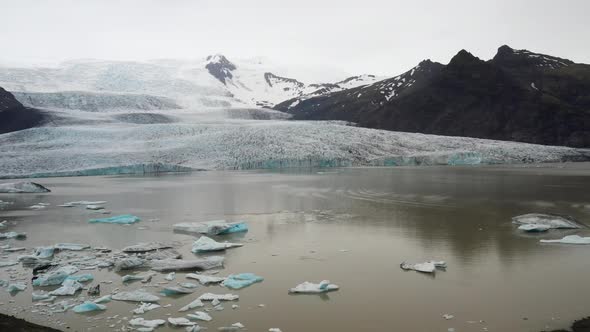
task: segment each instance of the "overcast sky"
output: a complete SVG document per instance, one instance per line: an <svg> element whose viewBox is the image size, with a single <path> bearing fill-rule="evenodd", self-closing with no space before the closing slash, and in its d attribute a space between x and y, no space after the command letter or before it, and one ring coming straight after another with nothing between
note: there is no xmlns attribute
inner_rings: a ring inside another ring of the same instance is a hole
<svg viewBox="0 0 590 332"><path fill-rule="evenodd" d="M213 53L223 53L230 58L264 56L280 64L324 64L352 74L367 73L394 75L409 69L426 57L446 64L462 47L483 59L491 58L501 44L569 58L577 62L590 63L590 0L549 1L545 0L433 0L429 1L365 0L218 0L214 1L164 0L113 1L105 0L0 0L0 63L22 63L80 58L91 58L121 60L140 60L158 58L198 58Z"/></svg>

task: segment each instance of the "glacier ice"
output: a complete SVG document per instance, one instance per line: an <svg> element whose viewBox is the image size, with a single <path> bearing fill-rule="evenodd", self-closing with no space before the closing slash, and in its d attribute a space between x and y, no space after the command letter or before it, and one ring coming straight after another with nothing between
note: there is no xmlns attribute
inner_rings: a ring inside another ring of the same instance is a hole
<svg viewBox="0 0 590 332"><path fill-rule="evenodd" d="M132 326L137 327L156 328L161 325L165 324L167 322L164 320L159 319L153 320L146 320L141 317L137 317L139 318L134 318L129 320L129 324Z"/></svg>
<svg viewBox="0 0 590 332"><path fill-rule="evenodd" d="M568 244L572 244L585 245L590 244L590 237L582 237L578 235L569 235L564 237L561 239L549 240L545 240L543 239L539 241L542 243L555 243Z"/></svg>
<svg viewBox="0 0 590 332"><path fill-rule="evenodd" d="M140 253L158 250L158 249L162 249L173 248L169 245L168 245L156 242L152 242L150 243L141 243L123 248L122 251L126 253Z"/></svg>
<svg viewBox="0 0 590 332"><path fill-rule="evenodd" d="M38 275L37 278L33 279L33 286L53 286L62 284L67 277L79 271L78 267L71 265L67 265L58 268L54 270L41 275Z"/></svg>
<svg viewBox="0 0 590 332"><path fill-rule="evenodd" d="M174 286L170 287L165 287L160 293L163 295L167 296L184 295L193 293L192 289L185 288L183 287Z"/></svg>
<svg viewBox="0 0 590 332"><path fill-rule="evenodd" d="M118 292L110 297L114 300L122 301L139 302L156 302L160 300L158 296L148 293L142 290L137 290L133 291L128 291Z"/></svg>
<svg viewBox="0 0 590 332"><path fill-rule="evenodd" d="M236 243L222 242L218 242L206 236L201 236L198 240L194 242L191 252L196 253L201 253L213 251L221 251L230 248L243 246L243 244Z"/></svg>
<svg viewBox="0 0 590 332"><path fill-rule="evenodd" d="M164 279L168 281L173 281L175 278L175 272L172 272L168 274Z"/></svg>
<svg viewBox="0 0 590 332"><path fill-rule="evenodd" d="M65 280L74 280L82 283L89 282L94 280L94 276L91 274L84 274L80 275L71 275L67 276Z"/></svg>
<svg viewBox="0 0 590 332"><path fill-rule="evenodd" d="M102 303L107 303L111 301L112 300L112 296L110 295L105 295L93 301L95 303L101 304Z"/></svg>
<svg viewBox="0 0 590 332"><path fill-rule="evenodd" d="M73 279L67 279L62 282L62 283L60 287L50 292L49 291L49 295L62 296L70 296L75 294L75 293L83 288L83 285L81 284L77 281Z"/></svg>
<svg viewBox="0 0 590 332"><path fill-rule="evenodd" d="M151 311L153 310L161 307L160 305L153 303L140 303L139 307L131 311L135 314L142 314L146 312Z"/></svg>
<svg viewBox="0 0 590 332"><path fill-rule="evenodd" d="M199 307L203 307L204 305L200 298L198 298L193 301L179 309L179 312L183 312L186 311Z"/></svg>
<svg viewBox="0 0 590 332"><path fill-rule="evenodd" d="M239 295L229 294L221 294L207 293L203 293L198 299L202 301L234 301L239 299Z"/></svg>
<svg viewBox="0 0 590 332"><path fill-rule="evenodd" d="M50 190L43 186L39 184L32 182L15 182L13 183L0 183L0 193L43 193L50 192Z"/></svg>
<svg viewBox="0 0 590 332"><path fill-rule="evenodd" d="M192 322L186 318L182 317L179 318L169 317L168 320L169 323L174 326L193 326L197 324L193 322Z"/></svg>
<svg viewBox="0 0 590 332"><path fill-rule="evenodd" d="M73 306L73 311L77 313L82 313L95 311L99 311L106 310L106 306L104 305L98 304L94 302L87 301L83 303L74 307Z"/></svg>
<svg viewBox="0 0 590 332"><path fill-rule="evenodd" d="M79 251L90 248L90 246L86 244L68 243L58 243L53 246L53 247L58 250L64 250Z"/></svg>
<svg viewBox="0 0 590 332"><path fill-rule="evenodd" d="M93 219L91 219L87 222L92 223L96 223L117 224L132 224L140 221L141 219L139 217L132 215L128 214L124 214L126 215L120 215L107 218Z"/></svg>
<svg viewBox="0 0 590 332"><path fill-rule="evenodd" d="M219 235L242 232L246 232L248 228L246 223L241 221L235 222L229 222L225 220L216 220L212 221L198 222L182 223L174 224L173 227L174 231L189 233L194 233L212 235Z"/></svg>
<svg viewBox="0 0 590 332"><path fill-rule="evenodd" d="M306 281L300 284L293 288L289 289L289 293L295 293L312 294L323 293L338 290L339 286L331 283L327 280L324 280L319 283L314 283Z"/></svg>
<svg viewBox="0 0 590 332"><path fill-rule="evenodd" d="M27 287L27 285L23 283L19 282L15 283L8 284L7 291L12 294L22 291L24 291Z"/></svg>
<svg viewBox="0 0 590 332"><path fill-rule="evenodd" d="M192 314L187 314L187 318L188 317L191 319L205 321L211 321L212 319L212 317L208 314L205 312L201 311L197 311Z"/></svg>
<svg viewBox="0 0 590 332"><path fill-rule="evenodd" d="M533 223L529 224L523 224L518 227L518 230L521 230L525 232L543 232L547 231L552 228L551 227L551 226L543 224L536 224Z"/></svg>
<svg viewBox="0 0 590 332"><path fill-rule="evenodd" d="M224 266L223 265L224 258L220 256L210 256L202 259L192 260L169 259L161 260L154 260L150 262L152 270L163 272L171 271L188 270L206 270Z"/></svg>
<svg viewBox="0 0 590 332"><path fill-rule="evenodd" d="M144 259L137 257L125 257L127 258L122 258L116 261L114 265L115 265L115 271L129 270L142 267L146 265L146 261Z"/></svg>
<svg viewBox="0 0 590 332"><path fill-rule="evenodd" d="M419 272L428 273L434 273L436 268L436 265L432 262L427 262L421 263L411 264L404 262L400 264L400 267L404 270L414 270Z"/></svg>
<svg viewBox="0 0 590 332"><path fill-rule="evenodd" d="M225 277L221 277L206 275L190 273L185 276L187 278L198 280L200 284L205 285L219 283L223 282L226 278Z"/></svg>
<svg viewBox="0 0 590 332"><path fill-rule="evenodd" d="M583 228L573 217L553 214L530 213L527 214L516 216L512 218L512 223L520 225L530 225L530 224L547 226L548 228L555 229L572 229Z"/></svg>
<svg viewBox="0 0 590 332"><path fill-rule="evenodd" d="M0 239L22 239L26 238L26 233L12 232L7 232L5 233L0 233Z"/></svg>
<svg viewBox="0 0 590 332"><path fill-rule="evenodd" d="M233 274L228 276L222 283L222 285L228 288L233 289L240 289L251 285L255 283L261 282L265 279L252 273L241 273L239 274Z"/></svg>

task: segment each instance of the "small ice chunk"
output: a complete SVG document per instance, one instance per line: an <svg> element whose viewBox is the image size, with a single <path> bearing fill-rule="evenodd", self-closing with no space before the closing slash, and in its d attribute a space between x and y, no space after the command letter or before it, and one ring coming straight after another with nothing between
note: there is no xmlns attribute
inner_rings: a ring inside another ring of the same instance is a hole
<svg viewBox="0 0 590 332"><path fill-rule="evenodd" d="M227 277L227 279L222 282L222 285L228 288L233 289L240 289L251 285L255 283L261 282L265 279L252 273L241 273L239 274L234 274Z"/></svg>
<svg viewBox="0 0 590 332"><path fill-rule="evenodd" d="M545 240L540 240L540 242L545 243L555 243L568 244L585 245L590 244L590 237L582 237L578 235L569 235L562 238L563 239Z"/></svg>
<svg viewBox="0 0 590 332"><path fill-rule="evenodd" d="M220 256L210 256L202 259L192 260L181 260L175 259L155 260L151 261L151 269L157 271L162 272L167 271L190 270L206 270L214 268L222 267L223 265L224 258Z"/></svg>
<svg viewBox="0 0 590 332"><path fill-rule="evenodd" d="M61 207L70 207L88 205L101 205L107 203L106 201L72 201L74 202L69 202L59 205Z"/></svg>
<svg viewBox="0 0 590 332"><path fill-rule="evenodd" d="M146 320L141 317L140 317L129 320L129 322L130 326L139 327L156 328L161 325L165 324L167 322L164 320L159 319L153 320Z"/></svg>
<svg viewBox="0 0 590 332"><path fill-rule="evenodd" d="M50 192L50 190L43 186L39 184L32 182L16 182L12 183L4 183L0 184L0 193L41 193Z"/></svg>
<svg viewBox="0 0 590 332"><path fill-rule="evenodd" d="M115 271L128 270L143 267L146 263L146 261L138 257L129 257L118 260L115 264Z"/></svg>
<svg viewBox="0 0 590 332"><path fill-rule="evenodd" d="M165 278L165 280L172 281L175 279L175 272L172 272L168 274Z"/></svg>
<svg viewBox="0 0 590 332"><path fill-rule="evenodd" d="M203 307L204 305L200 299L201 298L198 298L185 306L178 310L181 312L187 311L198 307Z"/></svg>
<svg viewBox="0 0 590 332"><path fill-rule="evenodd" d="M224 277L219 277L206 275L189 273L184 277L197 280L199 280L197 281L203 285L205 285L219 283L223 282L226 278Z"/></svg>
<svg viewBox="0 0 590 332"><path fill-rule="evenodd" d="M443 317L445 320L449 320L454 318L454 315L448 314L444 314Z"/></svg>
<svg viewBox="0 0 590 332"><path fill-rule="evenodd" d="M112 296L111 295L108 295L101 297L93 301L96 303L107 303L111 301L112 300Z"/></svg>
<svg viewBox="0 0 590 332"><path fill-rule="evenodd" d="M32 295L32 301L39 301L46 300L48 299L52 297L47 293L45 292L33 292Z"/></svg>
<svg viewBox="0 0 590 332"><path fill-rule="evenodd" d="M531 214L520 215L512 218L512 222L515 224L522 225L528 224L545 225L553 229L573 229L582 228L582 226L573 218L569 216L551 214L529 213Z"/></svg>
<svg viewBox="0 0 590 332"><path fill-rule="evenodd" d="M140 253L154 251L160 249L165 249L172 248L171 246L156 242L153 242L149 243L141 243L123 248L122 251L126 253Z"/></svg>
<svg viewBox="0 0 590 332"><path fill-rule="evenodd" d="M208 314L202 311L197 311L193 313L195 314L187 314L187 318L188 317L191 319L205 321L211 321L212 319L212 317Z"/></svg>
<svg viewBox="0 0 590 332"><path fill-rule="evenodd" d="M86 205L86 209L91 210L103 210L104 208L105 207L101 205L89 204L90 205Z"/></svg>
<svg viewBox="0 0 590 332"><path fill-rule="evenodd" d="M80 282L89 282L94 280L94 276L91 274L84 274L80 275L73 275L67 276L65 280L74 280Z"/></svg>
<svg viewBox="0 0 590 332"><path fill-rule="evenodd" d="M267 331L272 332L283 332L278 328L269 328L269 330Z"/></svg>
<svg viewBox="0 0 590 332"><path fill-rule="evenodd" d="M83 303L74 307L73 311L77 313L82 313L95 311L99 311L106 310L106 306L104 305L98 304L94 302L87 301Z"/></svg>
<svg viewBox="0 0 590 332"><path fill-rule="evenodd" d="M36 279L33 280L33 286L53 286L62 284L67 277L79 271L79 269L72 265L67 265L57 268L57 269L41 275L38 275Z"/></svg>
<svg viewBox="0 0 590 332"><path fill-rule="evenodd" d="M173 229L178 232L195 233L213 235L218 235L234 233L240 232L244 232L248 231L248 227L246 223L241 221L235 222L228 222L225 220L214 220L216 221L199 222L185 223L181 223L173 225Z"/></svg>
<svg viewBox="0 0 590 332"><path fill-rule="evenodd" d="M91 219L87 222L92 223L97 223L118 224L132 224L140 221L142 220L138 217L133 215L127 214L125 215L120 215L107 218Z"/></svg>
<svg viewBox="0 0 590 332"><path fill-rule="evenodd" d="M64 280L60 288L56 289L48 293L51 295L60 296L70 296L75 294L75 293L83 288L83 285L78 282L78 281L71 279L68 279Z"/></svg>
<svg viewBox="0 0 590 332"><path fill-rule="evenodd" d="M199 286L196 284L188 282L183 282L185 283L179 283L180 286L186 288L193 289L191 288L196 288Z"/></svg>
<svg viewBox="0 0 590 332"><path fill-rule="evenodd" d="M550 227L552 226L541 224L523 224L518 227L518 230L521 230L527 232L545 232L552 228Z"/></svg>
<svg viewBox="0 0 590 332"><path fill-rule="evenodd" d="M26 237L26 233L12 232L7 232L5 233L0 233L0 239L25 239Z"/></svg>
<svg viewBox="0 0 590 332"><path fill-rule="evenodd" d="M239 299L239 295L229 294L220 294L206 293L201 295L199 298L202 301L211 301L215 300L222 301L232 301L237 300Z"/></svg>
<svg viewBox="0 0 590 332"><path fill-rule="evenodd" d="M170 317L169 316L168 321L171 325L178 326L193 326L197 323L192 322L186 318L182 317L176 318Z"/></svg>
<svg viewBox="0 0 590 332"><path fill-rule="evenodd" d="M126 275L122 277L122 281L123 283L127 283L129 282L143 280L144 278L144 276L138 275Z"/></svg>
<svg viewBox="0 0 590 332"><path fill-rule="evenodd" d="M144 313L161 307L160 305L152 303L141 303L138 308L134 309L132 312L135 314L144 314Z"/></svg>
<svg viewBox="0 0 590 332"><path fill-rule="evenodd" d="M201 236L198 240L194 242L192 249L192 253L200 253L214 251L221 251L230 248L243 246L243 244L236 243L222 242L218 242L206 236Z"/></svg>
<svg viewBox="0 0 590 332"><path fill-rule="evenodd" d="M323 280L318 284L312 283L307 281L300 284L293 288L289 289L289 293L309 293L307 294L322 293L338 290L339 286L332 284L327 280Z"/></svg>
<svg viewBox="0 0 590 332"><path fill-rule="evenodd" d="M434 273L436 268L435 264L432 262L419 263L415 264L411 264L404 262L400 264L400 268L404 270L414 270L419 272L428 273Z"/></svg>
<svg viewBox="0 0 590 332"><path fill-rule="evenodd" d="M83 250L91 248L90 247L90 246L86 244L66 243L58 243L53 246L53 247L58 250L64 250L79 251Z"/></svg>
<svg viewBox="0 0 590 332"><path fill-rule="evenodd" d="M183 295L193 293L193 290L191 289L180 287L172 286L174 287L165 287L160 293L166 296Z"/></svg>
<svg viewBox="0 0 590 332"><path fill-rule="evenodd" d="M136 290L132 291L126 291L117 293L112 295L112 299L120 301L139 302L156 302L160 300L158 296L151 294L141 290Z"/></svg>
<svg viewBox="0 0 590 332"><path fill-rule="evenodd" d="M9 293L13 294L18 292L23 291L27 288L27 285L23 283L17 282L19 283L10 284L8 285L7 290Z"/></svg>
<svg viewBox="0 0 590 332"><path fill-rule="evenodd" d="M238 322L236 323L234 323L230 326L241 328L245 328L245 327L242 323Z"/></svg>

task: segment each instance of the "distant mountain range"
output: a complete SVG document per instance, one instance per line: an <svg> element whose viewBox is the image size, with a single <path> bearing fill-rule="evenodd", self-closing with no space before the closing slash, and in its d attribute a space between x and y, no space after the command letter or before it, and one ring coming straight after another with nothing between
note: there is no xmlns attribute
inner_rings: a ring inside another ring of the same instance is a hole
<svg viewBox="0 0 590 332"><path fill-rule="evenodd" d="M474 137L576 147L590 147L590 65L578 64L566 59L501 46L493 59L484 61L463 50L453 57L447 66L426 60L404 74L363 86L309 98L305 96L293 98L276 105L275 109L292 114L296 120L343 120L353 122L363 127L442 135Z"/></svg>

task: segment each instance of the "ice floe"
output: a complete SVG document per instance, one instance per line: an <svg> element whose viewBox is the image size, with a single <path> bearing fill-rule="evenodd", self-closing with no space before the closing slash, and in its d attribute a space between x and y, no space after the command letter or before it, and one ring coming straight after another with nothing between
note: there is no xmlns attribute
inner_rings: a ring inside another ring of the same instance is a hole
<svg viewBox="0 0 590 332"><path fill-rule="evenodd" d="M179 232L192 233L212 235L219 235L242 232L245 232L249 229L246 223L241 221L235 222L228 222L225 220L215 220L213 221L198 222L184 223L180 223L173 225L173 229Z"/></svg>
<svg viewBox="0 0 590 332"><path fill-rule="evenodd" d="M37 278L33 279L33 286L53 286L62 284L66 279L69 276L79 271L78 267L71 265L67 265L58 268L52 271L37 276Z"/></svg>
<svg viewBox="0 0 590 332"><path fill-rule="evenodd" d="M289 293L315 294L338 290L340 286L333 284L328 280L324 280L319 283L314 283L306 281L300 284L293 288L289 289Z"/></svg>
<svg viewBox="0 0 590 332"><path fill-rule="evenodd" d="M141 253L153 251L160 249L164 249L173 248L169 245L168 245L156 242L152 242L150 243L141 243L123 248L122 251L126 253Z"/></svg>
<svg viewBox="0 0 590 332"><path fill-rule="evenodd" d="M136 257L128 257L117 260L115 263L115 271L129 270L139 268L145 266L147 262L144 259Z"/></svg>
<svg viewBox="0 0 590 332"><path fill-rule="evenodd" d="M92 223L96 223L117 224L132 224L140 221L142 220L138 217L133 215L127 214L125 215L120 215L107 218L91 219L87 222Z"/></svg>
<svg viewBox="0 0 590 332"><path fill-rule="evenodd" d="M0 233L0 239L24 239L27 237L26 233L15 232L11 231L13 232Z"/></svg>
<svg viewBox="0 0 590 332"><path fill-rule="evenodd" d="M239 299L239 295L229 294L221 294L207 293L203 293L199 298L199 300L204 301L234 301Z"/></svg>
<svg viewBox="0 0 590 332"><path fill-rule="evenodd" d="M541 225L546 226L552 229L573 229L582 228L582 225L578 223L575 219L569 216L551 214L531 213L517 216L512 218L512 223L520 225Z"/></svg>
<svg viewBox="0 0 590 332"><path fill-rule="evenodd" d="M186 318L182 317L178 318L169 317L168 320L169 323L174 326L193 326L197 324L193 322L192 322Z"/></svg>
<svg viewBox="0 0 590 332"><path fill-rule="evenodd" d="M555 243L568 244L585 245L590 244L590 237L582 237L578 235L570 235L566 236L561 239L546 240L544 239L539 241L542 243Z"/></svg>
<svg viewBox="0 0 590 332"><path fill-rule="evenodd" d="M203 307L204 305L200 298L195 299L195 300L184 306L179 309L179 312L183 312L186 311L199 307Z"/></svg>
<svg viewBox="0 0 590 332"><path fill-rule="evenodd" d="M128 323L132 326L137 327L156 328L161 325L165 324L167 322L164 320L159 319L153 320L147 320L141 317L136 318L130 319Z"/></svg>
<svg viewBox="0 0 590 332"><path fill-rule="evenodd" d="M208 314L205 312L201 311L197 311L192 314L187 314L187 317L194 320L209 321L213 320L212 319L212 317Z"/></svg>
<svg viewBox="0 0 590 332"><path fill-rule="evenodd" d="M197 280L200 284L205 285L219 283L223 282L226 278L225 277L221 277L206 275L190 273L184 277Z"/></svg>
<svg viewBox="0 0 590 332"><path fill-rule="evenodd" d="M446 269L447 265L445 261L426 261L428 262L412 264L411 263L403 262L400 264L400 268L404 270L413 270L418 272L429 273L434 273L437 268L442 269Z"/></svg>
<svg viewBox="0 0 590 332"><path fill-rule="evenodd" d="M198 240L194 242L192 249L192 253L200 253L214 251L219 251L224 250L230 248L243 246L243 244L236 243L222 242L218 242L206 236L201 236Z"/></svg>
<svg viewBox="0 0 590 332"><path fill-rule="evenodd" d="M73 279L65 279L59 288L49 292L49 295L62 296L70 296L75 294L75 293L83 288L83 285L81 284L77 281Z"/></svg>
<svg viewBox="0 0 590 332"><path fill-rule="evenodd" d="M125 291L113 294L111 298L118 301L141 302L156 302L161 299L157 296L141 290L135 290L133 291Z"/></svg>
<svg viewBox="0 0 590 332"><path fill-rule="evenodd" d="M90 247L90 246L86 244L66 243L58 243L53 246L53 247L58 250L64 250L79 251L83 250L91 248Z"/></svg>
<svg viewBox="0 0 590 332"><path fill-rule="evenodd" d="M21 282L16 282L18 283L12 283L8 285L7 290L9 293L13 294L18 292L23 291L27 288L27 285Z"/></svg>
<svg viewBox="0 0 590 332"><path fill-rule="evenodd" d="M42 185L32 182L16 182L12 183L0 183L0 193L43 193L50 192L50 190Z"/></svg>
<svg viewBox="0 0 590 332"><path fill-rule="evenodd" d="M162 272L172 271L187 270L206 270L216 268L224 266L223 265L224 258L220 256L210 256L202 259L192 260L166 259L164 260L152 260L150 263L152 270Z"/></svg>
<svg viewBox="0 0 590 332"><path fill-rule="evenodd" d="M98 304L94 302L87 301L83 303L74 307L73 306L73 311L77 313L81 313L97 311L101 311L106 310L106 306L104 305Z"/></svg>
<svg viewBox="0 0 590 332"><path fill-rule="evenodd" d="M233 289L240 289L251 285L255 283L261 282L265 279L252 273L241 273L239 274L233 274L228 276L222 283L222 285L228 288Z"/></svg>
<svg viewBox="0 0 590 332"><path fill-rule="evenodd" d="M135 314L144 314L144 313L161 307L160 305L153 303L140 303L139 307L131 311Z"/></svg>
<svg viewBox="0 0 590 332"><path fill-rule="evenodd" d="M166 296L183 295L189 294L193 293L193 290L191 289L175 286L171 286L173 287L165 287L160 293Z"/></svg>

